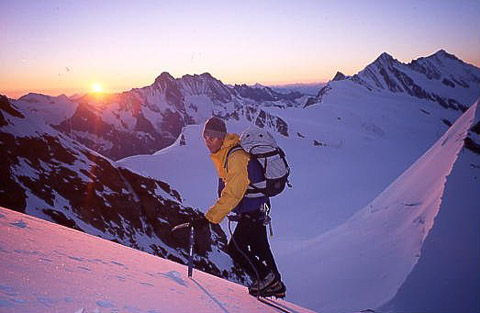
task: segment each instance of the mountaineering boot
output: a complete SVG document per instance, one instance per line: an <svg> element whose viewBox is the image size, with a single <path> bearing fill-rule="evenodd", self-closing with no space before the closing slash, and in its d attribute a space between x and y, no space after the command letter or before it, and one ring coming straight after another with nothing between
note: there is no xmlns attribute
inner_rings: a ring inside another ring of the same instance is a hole
<svg viewBox="0 0 480 313"><path fill-rule="evenodd" d="M250 288L249 286L249 292L250 294L255 296L261 291L269 287L277 281L279 281L277 277L274 273L270 272L264 278L259 281L254 282Z"/></svg>
<svg viewBox="0 0 480 313"><path fill-rule="evenodd" d="M265 289L260 291L257 295L257 296L264 297L268 297L285 298L286 294L286 287L283 282L279 281L278 281Z"/></svg>

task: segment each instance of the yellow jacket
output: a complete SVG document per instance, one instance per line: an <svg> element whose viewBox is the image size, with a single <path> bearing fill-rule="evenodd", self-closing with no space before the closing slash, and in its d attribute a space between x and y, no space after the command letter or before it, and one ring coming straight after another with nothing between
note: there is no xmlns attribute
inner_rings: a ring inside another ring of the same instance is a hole
<svg viewBox="0 0 480 313"><path fill-rule="evenodd" d="M210 155L213 162L217 170L219 176L225 184L225 186L219 198L213 206L211 206L205 215L210 222L217 224L221 222L225 216L237 206L243 198L250 182L248 176L247 166L250 158L248 154L242 150L238 150L232 153L228 159L228 174L224 167L228 152L230 149L239 143L239 136L235 134L226 134L223 144L219 151Z"/></svg>

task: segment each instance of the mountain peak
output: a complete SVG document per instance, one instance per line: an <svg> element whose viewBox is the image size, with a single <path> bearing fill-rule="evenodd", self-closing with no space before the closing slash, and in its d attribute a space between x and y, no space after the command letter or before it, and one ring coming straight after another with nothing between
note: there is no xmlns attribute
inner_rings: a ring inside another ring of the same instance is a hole
<svg viewBox="0 0 480 313"><path fill-rule="evenodd" d="M205 81L218 81L217 79L213 77L210 73L206 72L205 72L201 74L186 74L181 77L181 80L185 80L185 79L189 80L193 79L194 80L200 80L198 79Z"/></svg>
<svg viewBox="0 0 480 313"><path fill-rule="evenodd" d="M203 73L199 76L201 77L209 79L215 79L210 73L206 72L204 73Z"/></svg>
<svg viewBox="0 0 480 313"><path fill-rule="evenodd" d="M443 49L440 49L440 50L433 54L432 56L440 58L446 58L454 60L460 60L454 55L449 53Z"/></svg>
<svg viewBox="0 0 480 313"><path fill-rule="evenodd" d="M162 72L155 80L154 84L158 84L165 81L171 81L175 80L173 76L172 76L167 72Z"/></svg>
<svg viewBox="0 0 480 313"><path fill-rule="evenodd" d="M337 72L332 80L333 81L338 81L345 80L347 78L342 72L338 71Z"/></svg>
<svg viewBox="0 0 480 313"><path fill-rule="evenodd" d="M376 61L385 62L386 62L390 63L394 61L394 58L389 54L385 52L383 52L377 59Z"/></svg>

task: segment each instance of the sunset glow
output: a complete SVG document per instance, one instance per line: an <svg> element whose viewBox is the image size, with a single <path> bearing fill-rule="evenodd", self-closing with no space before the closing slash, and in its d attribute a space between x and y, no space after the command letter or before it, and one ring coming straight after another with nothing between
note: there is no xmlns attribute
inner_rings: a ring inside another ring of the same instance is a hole
<svg viewBox="0 0 480 313"><path fill-rule="evenodd" d="M104 91L103 88L100 84L96 83L92 85L92 88L93 92L98 93L100 93Z"/></svg>
<svg viewBox="0 0 480 313"><path fill-rule="evenodd" d="M139 3L127 1L24 1L0 1L0 11L2 48L0 52L0 93L16 98L28 92L36 92L54 95L92 92L91 86L84 83L93 77L99 77L112 93L150 85L161 72L169 72L173 77L208 72L226 84L278 84L324 82L330 80L338 70L347 75L354 75L385 51L404 63L443 49L470 63L480 67L480 41L478 40L480 0L454 1L377 1L371 0L353 1L252 1L230 2L215 0L196 2L146 0Z"/></svg>

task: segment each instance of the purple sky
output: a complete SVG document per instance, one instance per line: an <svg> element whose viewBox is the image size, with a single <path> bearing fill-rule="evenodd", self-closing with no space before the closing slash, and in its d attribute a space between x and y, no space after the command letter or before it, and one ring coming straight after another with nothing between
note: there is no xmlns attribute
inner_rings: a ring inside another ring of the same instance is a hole
<svg viewBox="0 0 480 313"><path fill-rule="evenodd" d="M10 1L0 0L0 92L14 98L30 91L55 95L91 91L94 84L101 85L105 91L115 92L151 84L161 72L166 71L177 77L208 72L225 83L271 84L328 81L338 70L351 75L362 69L384 51L403 62L430 55L442 48L469 63L480 67L480 1L256 1L112 1L58 1L54 0Z"/></svg>

